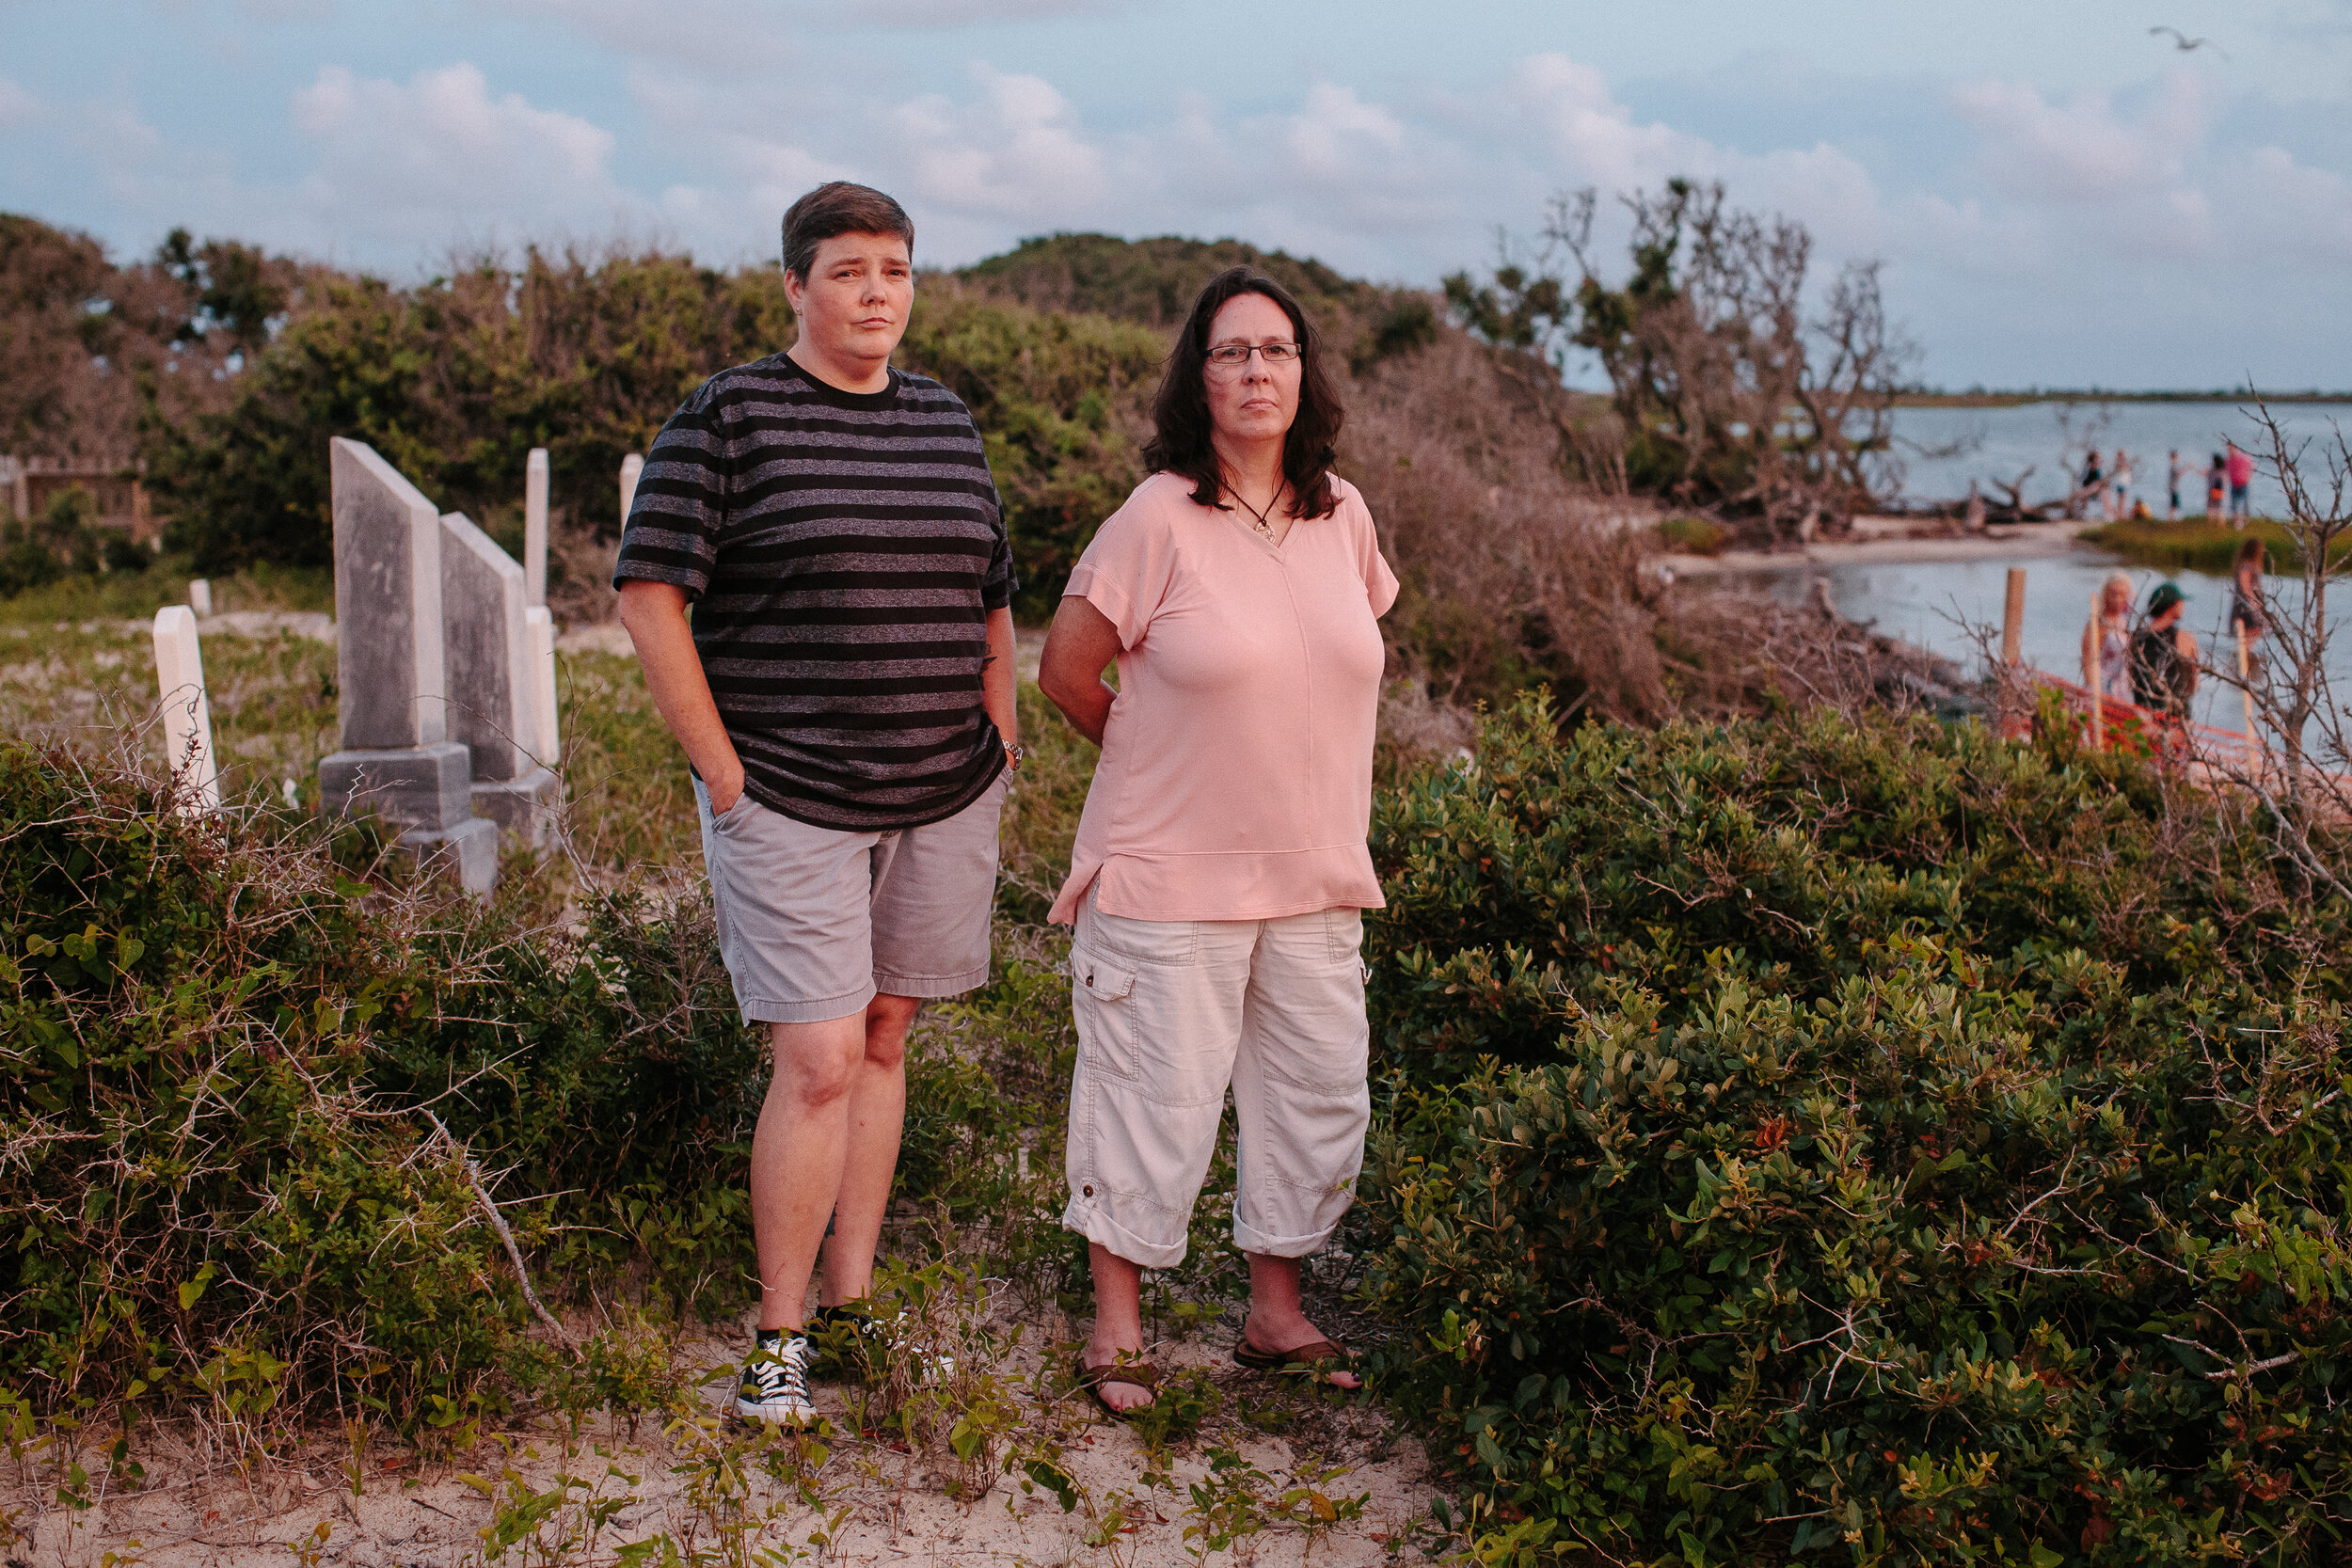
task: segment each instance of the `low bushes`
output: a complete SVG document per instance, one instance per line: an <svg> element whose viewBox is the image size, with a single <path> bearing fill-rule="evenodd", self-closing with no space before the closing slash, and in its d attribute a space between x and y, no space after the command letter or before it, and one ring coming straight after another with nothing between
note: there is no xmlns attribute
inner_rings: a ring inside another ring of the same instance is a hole
<svg viewBox="0 0 2352 1568"><path fill-rule="evenodd" d="M2302 569L2302 546L2292 531L2271 519L2253 519L2242 529L2208 522L2201 515L2172 522L2154 520L2123 520L2106 524L2085 534L2089 541L2136 562L2166 570L2187 570L2226 577L2233 573L2239 549L2249 536L2261 539L2268 553L2269 571L2298 574ZM2337 563L2352 557L2352 541L2338 546Z"/></svg>
<svg viewBox="0 0 2352 1568"><path fill-rule="evenodd" d="M1390 1086L1365 1187L1387 1244L1371 1261L1368 1295L1421 1330L1390 1376L1406 1404L1444 1425L1495 1549L1548 1544L1613 1560L2185 1562L2237 1556L2304 1561L2352 1521L2352 1436L2339 1412L2352 1275L2344 1185L2352 1118L2343 1096L2346 907L2279 885L2238 824L2189 815L2137 766L2024 751L1967 727L1817 719L1644 736L1595 726L1561 737L1532 704L1488 724L1476 764L1425 774L1378 805L1375 845L1391 906L1374 932L1375 1015Z"/></svg>
<svg viewBox="0 0 2352 1568"><path fill-rule="evenodd" d="M761 1062L718 971L705 904L612 902L571 936L516 930L507 911L358 879L373 844L359 829L332 843L282 823L192 824L133 778L87 771L70 754L6 746L0 760L0 1204L21 1220L20 1243L0 1258L0 1379L48 1409L83 1400L194 1397L219 1415L329 1400L375 1408L404 1427L503 1396L494 1372L529 1380L544 1357L523 1336L520 1294L461 1156L479 1161L512 1226L557 1275L644 1258L652 1285L675 1300L739 1298L747 1229L728 1172L748 1132Z"/></svg>

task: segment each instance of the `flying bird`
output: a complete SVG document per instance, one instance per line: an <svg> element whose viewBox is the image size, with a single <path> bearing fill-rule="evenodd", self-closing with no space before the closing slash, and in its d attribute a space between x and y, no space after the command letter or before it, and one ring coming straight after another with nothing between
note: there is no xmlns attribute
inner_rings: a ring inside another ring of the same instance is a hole
<svg viewBox="0 0 2352 1568"><path fill-rule="evenodd" d="M2179 52L2192 52L2204 47L2212 47L2225 61L2230 57L2208 38L2190 39L2179 29L2168 26L2151 26L2148 31L2151 36L2169 35L2172 38Z"/></svg>

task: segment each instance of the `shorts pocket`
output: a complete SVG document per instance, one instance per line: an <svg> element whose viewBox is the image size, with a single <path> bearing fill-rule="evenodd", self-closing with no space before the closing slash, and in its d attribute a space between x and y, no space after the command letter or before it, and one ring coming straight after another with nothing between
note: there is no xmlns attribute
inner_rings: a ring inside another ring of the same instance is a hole
<svg viewBox="0 0 2352 1568"><path fill-rule="evenodd" d="M1334 963L1362 968L1363 932L1361 911L1356 909L1335 909L1324 912L1327 957Z"/></svg>
<svg viewBox="0 0 2352 1568"><path fill-rule="evenodd" d="M1093 1069L1113 1077L1131 1082L1135 1077L1135 972L1085 949L1073 947L1070 962L1073 984L1073 1007L1081 1050Z"/></svg>

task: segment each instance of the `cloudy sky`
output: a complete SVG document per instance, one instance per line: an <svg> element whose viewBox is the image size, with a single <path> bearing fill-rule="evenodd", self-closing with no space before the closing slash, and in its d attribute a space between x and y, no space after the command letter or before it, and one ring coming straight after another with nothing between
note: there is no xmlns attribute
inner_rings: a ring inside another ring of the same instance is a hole
<svg viewBox="0 0 2352 1568"><path fill-rule="evenodd" d="M1806 222L1827 258L1883 257L1892 306L1925 351L1920 373L1938 384L2352 387L2352 0L1653 0L1638 5L1538 0L0 0L0 207L93 231L127 258L180 224L413 278L458 247L624 239L682 245L721 263L772 254L781 208L817 180L853 177L892 190L915 216L923 264L959 264L1055 229L1247 237L1386 280L1420 283L1492 258L1497 227L1531 230L1549 193L1587 184L1616 193L1683 173L1725 180L1736 200ZM2152 24L2212 41L2185 53Z"/></svg>

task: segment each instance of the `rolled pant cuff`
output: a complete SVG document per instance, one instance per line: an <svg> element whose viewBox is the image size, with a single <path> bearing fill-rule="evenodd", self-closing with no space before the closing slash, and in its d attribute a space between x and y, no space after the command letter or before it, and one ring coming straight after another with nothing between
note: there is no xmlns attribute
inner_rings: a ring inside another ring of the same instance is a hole
<svg viewBox="0 0 2352 1568"><path fill-rule="evenodd" d="M811 1000L790 1000L753 997L740 1000L741 1013L747 1024L777 1023L796 1024L828 1022L864 1013L877 993L871 985L837 997Z"/></svg>
<svg viewBox="0 0 2352 1568"><path fill-rule="evenodd" d="M920 976L875 974L875 985L880 993L914 999L932 1000L961 995L986 983L991 974L986 964L958 974Z"/></svg>
<svg viewBox="0 0 2352 1568"><path fill-rule="evenodd" d="M1188 1252L1188 1240L1179 1242L1172 1246L1151 1243L1115 1222L1097 1206L1073 1198L1061 1219L1065 1227L1084 1235L1089 1243L1100 1245L1114 1255L1141 1268L1165 1269L1182 1263Z"/></svg>
<svg viewBox="0 0 2352 1568"><path fill-rule="evenodd" d="M1233 1228L1234 1244L1243 1253L1274 1258L1292 1259L1303 1258L1321 1250L1327 1243L1337 1225L1303 1237L1274 1237L1236 1220Z"/></svg>

